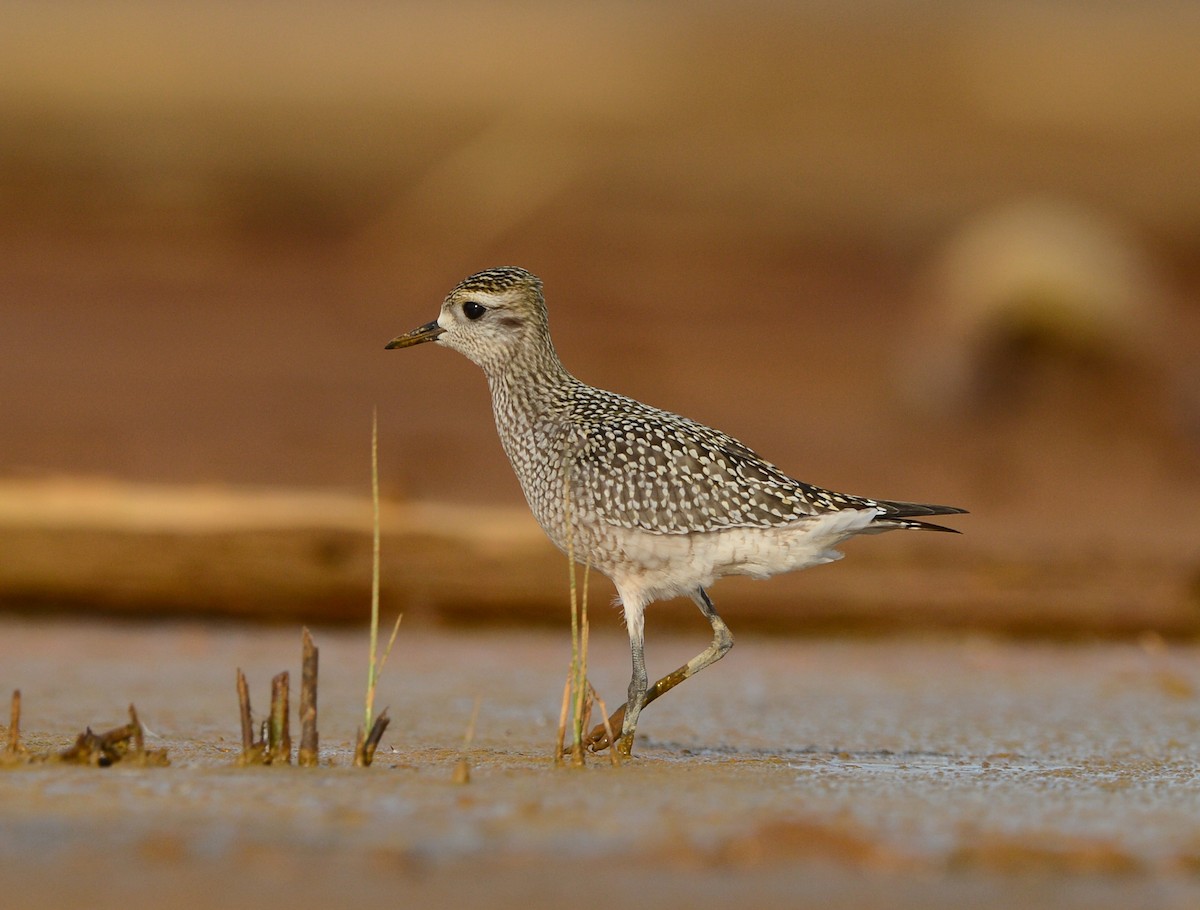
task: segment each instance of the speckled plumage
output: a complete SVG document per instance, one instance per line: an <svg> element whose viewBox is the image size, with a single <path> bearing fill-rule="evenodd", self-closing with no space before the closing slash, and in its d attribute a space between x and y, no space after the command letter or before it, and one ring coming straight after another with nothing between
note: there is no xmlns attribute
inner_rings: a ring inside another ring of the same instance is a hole
<svg viewBox="0 0 1200 910"><path fill-rule="evenodd" d="M623 719L622 751L629 752L638 713L647 702L726 653L733 641L703 589L723 575L740 574L763 577L837 559L836 545L851 535L897 529L950 530L919 520L925 516L963 512L952 507L871 499L832 492L795 480L732 437L691 420L585 384L565 371L551 342L541 281L523 269L507 267L483 271L464 280L445 298L439 319L392 341L388 347L403 347L434 340L460 351L482 367L489 383L498 433L534 515L553 543L613 579L624 607L633 650L634 674ZM715 640L708 650L647 693L642 648L644 607L651 601L684 594L692 596L713 625ZM605 736L593 734L594 741L607 746Z"/></svg>

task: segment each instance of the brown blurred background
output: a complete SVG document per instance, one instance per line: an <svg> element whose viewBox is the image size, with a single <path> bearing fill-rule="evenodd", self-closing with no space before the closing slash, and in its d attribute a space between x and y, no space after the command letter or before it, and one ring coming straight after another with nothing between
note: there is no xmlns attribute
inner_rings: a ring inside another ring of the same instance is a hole
<svg viewBox="0 0 1200 910"><path fill-rule="evenodd" d="M453 618L540 614L564 599L562 558L538 539L494 434L485 383L474 366L447 350L383 351L386 340L435 316L441 297L468 272L518 263L544 278L560 356L579 377L723 428L802 479L850 492L970 507L963 540L902 535L849 545L851 563L761 585L723 582L717 602L773 628L819 623L976 625L1047 631L1200 631L1200 112L1200 8L1180 4L892 3L155 4L13 4L0 35L0 600L8 604L364 616L372 407L379 406L381 479L389 501L385 591L395 604Z"/></svg>

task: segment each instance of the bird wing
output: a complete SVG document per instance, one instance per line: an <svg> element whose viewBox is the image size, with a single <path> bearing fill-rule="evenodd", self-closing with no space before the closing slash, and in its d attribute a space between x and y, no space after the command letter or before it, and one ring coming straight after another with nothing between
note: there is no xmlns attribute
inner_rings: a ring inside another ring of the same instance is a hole
<svg viewBox="0 0 1200 910"><path fill-rule="evenodd" d="M734 438L689 419L624 398L620 408L604 407L604 416L591 415L585 405L576 415L571 484L572 500L600 520L613 525L657 533L680 534L738 527L761 528L785 525L810 516L838 510L875 507L874 501L835 493L794 480Z"/></svg>

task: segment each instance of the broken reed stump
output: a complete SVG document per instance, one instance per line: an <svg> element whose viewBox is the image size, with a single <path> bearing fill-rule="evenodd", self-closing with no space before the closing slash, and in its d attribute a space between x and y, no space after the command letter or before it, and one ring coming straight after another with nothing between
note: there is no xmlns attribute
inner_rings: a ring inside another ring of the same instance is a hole
<svg viewBox="0 0 1200 910"><path fill-rule="evenodd" d="M79 735L74 745L57 755L57 759L61 762L107 767L130 756L146 764L143 731L134 706L129 705L130 723L97 735L89 728Z"/></svg>
<svg viewBox="0 0 1200 910"><path fill-rule="evenodd" d="M0 755L0 766L37 763L49 761L105 767L121 762L145 767L170 765L166 750L146 750L144 742L144 733L134 705L129 706L130 723L99 734L94 733L90 727L80 734L73 745L60 753L29 753L20 743L21 694L19 690L14 690L11 706L10 723L6 748Z"/></svg>
<svg viewBox="0 0 1200 910"><path fill-rule="evenodd" d="M242 749L237 760L238 765L285 765L291 763L291 742L289 730L289 672L283 671L272 679L272 695L269 719L262 726L262 733L257 737L245 673L239 668L236 673L242 743ZM319 741L317 723L319 652L308 629L304 627L302 635L302 672L299 711L301 734L297 763L303 767L316 767L319 763ZM391 720L385 708L374 720L366 734L360 726L357 732L353 764L357 767L368 767Z"/></svg>
<svg viewBox="0 0 1200 910"><path fill-rule="evenodd" d="M8 731L6 748L0 755L0 766L9 765L25 764L34 760L20 742L20 730L21 696L20 689L15 689L12 694L10 710L10 721Z"/></svg>
<svg viewBox="0 0 1200 910"><path fill-rule="evenodd" d="M272 694L269 720L264 723L263 735L256 739L247 684L244 674L239 668L237 672L237 688L239 703L242 738L242 751L238 758L238 765L290 765L291 755L291 744L288 721L288 710L289 674L285 671L275 676L272 681Z"/></svg>
<svg viewBox="0 0 1200 910"><path fill-rule="evenodd" d="M144 742L144 730L134 705L129 704L130 723L97 735L89 728L77 738L75 745L54 757L59 761L103 767L121 762L145 767L170 765L166 750L146 750Z"/></svg>
<svg viewBox="0 0 1200 910"><path fill-rule="evenodd" d="M237 672L237 691L239 702L241 730L242 736L242 750L238 758L238 765L256 765L269 763L266 744L262 739L256 739L247 682L243 671L238 667Z"/></svg>
<svg viewBox="0 0 1200 910"><path fill-rule="evenodd" d="M252 717L247 682L244 674L239 667L237 673L237 691L239 702L239 710L243 753L249 752L253 747L255 743Z"/></svg>
<svg viewBox="0 0 1200 910"><path fill-rule="evenodd" d="M73 765L87 765L104 768L123 760L126 765L137 765L145 767L170 765L166 749L146 749L144 735L137 708L130 705L130 722L101 734L94 734L90 727L82 732L71 747L59 753L30 753L20 743L20 689L14 689L12 695L12 708L8 722L8 740L4 752L0 753L0 766L28 765L44 761L61 761Z"/></svg>
<svg viewBox="0 0 1200 910"><path fill-rule="evenodd" d="M363 728L359 727L357 732L354 762L354 767L366 767L370 766L379 743L390 721L386 708L374 720L370 730L364 738Z"/></svg>
<svg viewBox="0 0 1200 910"><path fill-rule="evenodd" d="M289 700L290 678L288 671L283 671L275 676L272 681L271 711L268 732L268 744L269 764L291 764L291 742L289 728Z"/></svg>
<svg viewBox="0 0 1200 910"><path fill-rule="evenodd" d="M287 765L291 763L291 742L289 720L290 674L286 670L273 677L269 718L262 726L262 734L256 735L247 682L240 667L237 671L237 686L242 744L242 749L238 759L238 765ZM301 740L297 759L300 766L313 767L318 765L317 700L318 672L318 653L309 630L305 627L303 634L302 676L300 698Z"/></svg>
<svg viewBox="0 0 1200 910"><path fill-rule="evenodd" d="M12 695L10 711L10 722L8 736L7 752L11 755L22 753L24 750L20 743L20 726L21 696L20 689L15 689Z"/></svg>
<svg viewBox="0 0 1200 910"><path fill-rule="evenodd" d="M319 650L316 648L309 630L304 627L302 635L302 674L299 711L301 728L301 739L298 754L298 764L303 767L316 767L319 762L317 719L317 695Z"/></svg>

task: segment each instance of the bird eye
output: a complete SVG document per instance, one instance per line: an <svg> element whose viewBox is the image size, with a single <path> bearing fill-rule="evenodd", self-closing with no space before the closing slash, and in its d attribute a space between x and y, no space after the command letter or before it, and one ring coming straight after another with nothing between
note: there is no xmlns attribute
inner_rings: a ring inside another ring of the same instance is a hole
<svg viewBox="0 0 1200 910"><path fill-rule="evenodd" d="M483 316L486 312L486 308L480 303L473 301L468 301L463 304L462 309L467 318L471 320L476 320Z"/></svg>

